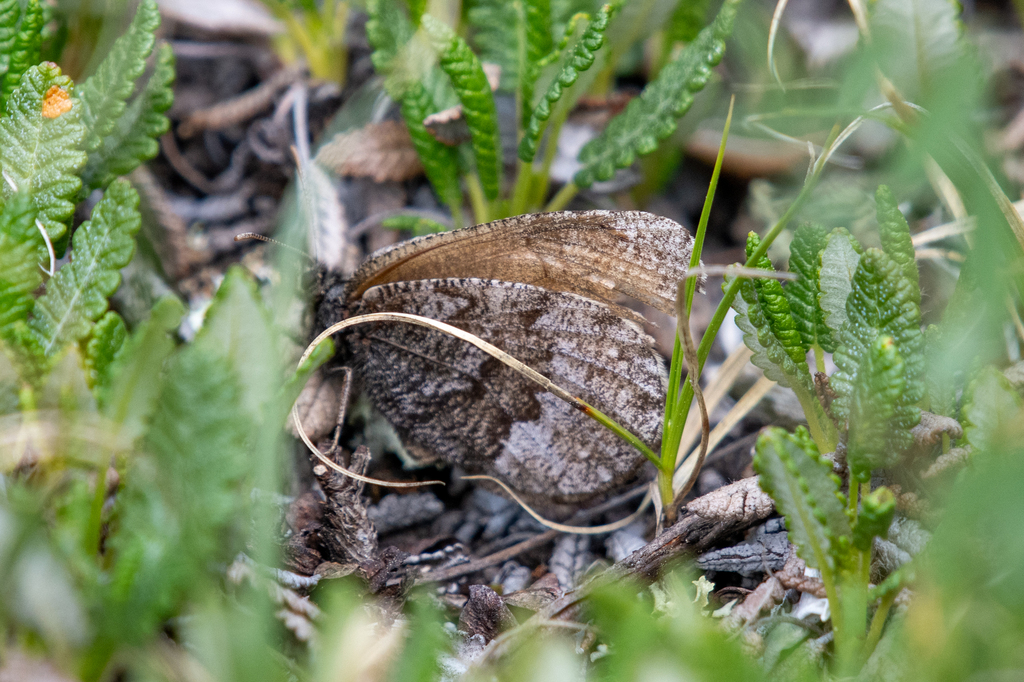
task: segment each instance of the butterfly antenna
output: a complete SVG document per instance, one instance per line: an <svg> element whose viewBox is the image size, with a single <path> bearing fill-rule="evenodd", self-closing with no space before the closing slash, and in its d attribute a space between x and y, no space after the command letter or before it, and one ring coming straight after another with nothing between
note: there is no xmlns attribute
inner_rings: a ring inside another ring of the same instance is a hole
<svg viewBox="0 0 1024 682"><path fill-rule="evenodd" d="M239 242L252 239L274 244L283 247L300 255L315 265L316 263L315 259L302 250L280 241L254 232L248 232L239 234L234 237L234 241Z"/></svg>

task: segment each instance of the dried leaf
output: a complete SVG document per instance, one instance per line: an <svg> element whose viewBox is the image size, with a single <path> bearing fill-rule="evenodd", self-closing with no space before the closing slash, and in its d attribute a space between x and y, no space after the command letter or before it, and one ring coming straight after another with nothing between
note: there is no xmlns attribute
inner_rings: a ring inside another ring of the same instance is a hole
<svg viewBox="0 0 1024 682"><path fill-rule="evenodd" d="M405 124L400 121L384 121L379 123L372 123L353 131L338 134L322 147L316 157L316 161L341 176L358 177L370 177L376 182L396 181L401 182L422 174L423 169Z"/></svg>

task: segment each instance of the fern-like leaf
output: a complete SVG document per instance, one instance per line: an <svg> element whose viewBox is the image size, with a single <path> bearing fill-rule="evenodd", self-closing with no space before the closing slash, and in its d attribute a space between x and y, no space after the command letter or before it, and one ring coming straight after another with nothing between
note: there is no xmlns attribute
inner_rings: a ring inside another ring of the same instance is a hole
<svg viewBox="0 0 1024 682"><path fill-rule="evenodd" d="M862 256L851 283L852 287L846 302L847 321L840 334L840 344L833 355L838 370L831 376L831 384L838 396L833 405L834 412L842 419L852 416L860 366L879 336L891 337L899 356L903 359L905 387L898 400L891 420L890 447L902 451L912 440L909 430L920 421L920 411L916 404L923 397L924 387L922 374L924 365L923 336L920 327L920 310L913 298L913 287L904 275L899 265L879 249L868 249Z"/></svg>
<svg viewBox="0 0 1024 682"><path fill-rule="evenodd" d="M821 256L827 244L828 230L820 225L806 222L796 230L790 246L789 270L799 275L799 279L785 284L784 292L804 345L808 349L816 345L826 352L832 352L834 348L831 330L825 325L823 312L819 304L819 274L821 267Z"/></svg>
<svg viewBox="0 0 1024 682"><path fill-rule="evenodd" d="M432 135L423 123L427 116L437 111L436 103L422 82L410 80L402 73L396 73L400 52L412 38L413 30L408 18L398 9L393 0L371 0L367 6L370 18L367 24L367 37L374 50L371 58L377 71L387 76L385 84L390 96L401 104L401 111L413 144L424 168L424 172L441 201L456 211L463 203L459 178L458 150L443 144Z"/></svg>
<svg viewBox="0 0 1024 682"><path fill-rule="evenodd" d="M97 396L109 385L110 377L109 369L115 359L122 349L127 335L127 331L124 321L119 314L114 311L107 311L94 326L84 349L84 361L87 374L87 379Z"/></svg>
<svg viewBox="0 0 1024 682"><path fill-rule="evenodd" d="M107 298L114 293L120 283L120 269L126 266L134 253L134 236L141 224L138 194L127 181L120 180L111 184L93 211L91 219L80 226L74 235L72 258L47 285L47 292L36 301L31 327L37 333L46 356L53 356L62 348L81 339L89 333L93 322L107 310Z"/></svg>
<svg viewBox="0 0 1024 682"><path fill-rule="evenodd" d="M876 192L877 219L881 243L883 251L901 267L904 275L913 286L915 294L914 299L919 305L921 299L919 281L919 275L908 223L899 208L895 198L888 186L880 185Z"/></svg>
<svg viewBox="0 0 1024 682"><path fill-rule="evenodd" d="M502 168L501 152L496 109L491 89L480 62L463 39L454 33L446 24L428 15L423 15L422 24L439 54L440 67L448 76L463 107L463 113L469 128L479 178L485 194L490 199L495 199L498 194Z"/></svg>
<svg viewBox="0 0 1024 682"><path fill-rule="evenodd" d="M35 225L36 209L29 193L19 193L9 199L0 214L0 339L15 321L27 319L33 305L32 294L42 282L42 273L39 266L43 239Z"/></svg>
<svg viewBox="0 0 1024 682"><path fill-rule="evenodd" d="M805 429L798 428L795 434L790 434L779 428L773 427L762 432L756 443L753 467L760 476L760 487L772 497L779 512L785 516L791 541L796 545L799 555L808 565L834 574L837 564L835 555L843 548L841 538L850 536L851 528L841 500L840 482L831 472L831 463L820 456Z"/></svg>
<svg viewBox="0 0 1024 682"><path fill-rule="evenodd" d="M17 0L0 0L0 83L3 76L7 71L17 32L17 27L22 12L21 3Z"/></svg>
<svg viewBox="0 0 1024 682"><path fill-rule="evenodd" d="M754 283L750 280L743 280L740 285L739 295L735 298L732 306L736 312L735 322L744 334L744 342L753 353L752 363L763 370L766 377L782 385L809 395L814 389L806 361L795 362L771 330L770 323L763 313Z"/></svg>
<svg viewBox="0 0 1024 682"><path fill-rule="evenodd" d="M29 0L25 7L19 26L9 53L7 68L0 83L0 103L6 103L19 84L24 73L31 67L39 62L41 58L42 31L44 23L44 14L39 0Z"/></svg>
<svg viewBox="0 0 1024 682"><path fill-rule="evenodd" d="M534 159L538 145L546 124L552 113L552 107L560 100L566 89L575 83L580 73L589 69L594 63L597 51L604 45L604 35L616 6L605 5L590 22L587 28L576 43L571 53L564 63L560 72L551 83L531 113L518 149L519 159L528 163Z"/></svg>
<svg viewBox="0 0 1024 682"><path fill-rule="evenodd" d="M506 91L514 91L518 86L526 50L521 41L526 35L524 9L521 5L503 0L474 0L465 15L472 30L472 40L480 56L481 61L497 65L501 69L499 89Z"/></svg>
<svg viewBox="0 0 1024 682"><path fill-rule="evenodd" d="M669 21L666 31L666 37L668 41L689 43L697 37L701 29L706 25L711 3L707 0L688 0L678 3Z"/></svg>
<svg viewBox="0 0 1024 682"><path fill-rule="evenodd" d="M852 288L852 280L859 264L862 247L844 228L837 228L829 235L821 256L818 283L819 291L818 304L822 312L823 323L832 331L833 347L847 319L846 302Z"/></svg>
<svg viewBox="0 0 1024 682"><path fill-rule="evenodd" d="M873 469L891 467L898 459L899 453L890 446L892 432L901 427L893 422L905 384L904 374L905 364L890 336L878 336L861 359L852 388L852 395L848 395L849 411L849 428L847 456L851 474L855 480L869 482Z"/></svg>
<svg viewBox="0 0 1024 682"><path fill-rule="evenodd" d="M625 111L611 121L605 131L581 150L579 160L584 166L573 179L578 186L587 187L597 180L609 180L616 170L630 166L637 156L649 153L657 147L658 143L676 129L677 119L685 114L693 104L694 94L703 89L711 75L711 69L721 61L725 51L725 40L731 33L740 0L725 0L714 22L709 26L671 62L663 68L655 80L646 87L640 96L631 101Z"/></svg>
<svg viewBox="0 0 1024 682"><path fill-rule="evenodd" d="M87 78L79 87L77 93L82 109L81 119L87 130L84 147L88 153L96 150L106 136L113 132L118 120L124 113L127 102L135 87L135 82L144 72L147 59L155 43L154 33L160 22L160 15L155 0L143 0L126 32L117 39L93 75Z"/></svg>
<svg viewBox="0 0 1024 682"><path fill-rule="evenodd" d="M773 334L794 362L799 364L806 363L806 355L807 349L803 344L801 336L790 310L789 304L779 281L769 278L758 278L753 281L760 306ZM757 233L749 232L745 251L748 259L761 243ZM765 254L754 267L774 272L774 266Z"/></svg>
<svg viewBox="0 0 1024 682"><path fill-rule="evenodd" d="M82 172L83 193L98 188L106 187L115 177L128 174L142 163L156 157L159 151L158 138L170 128L170 122L165 113L173 103L172 85L175 77L175 62L173 50L169 44L161 44L157 49L155 62L151 75L139 94L132 99L116 122L112 132L104 137L99 147L89 154L88 162Z"/></svg>
<svg viewBox="0 0 1024 682"><path fill-rule="evenodd" d="M6 114L0 120L0 167L3 173L2 191L5 198L17 191L31 192L39 217L53 242L59 240L66 232L66 223L75 211L73 200L79 192L81 181L77 174L86 160L86 154L79 149L86 131L79 120L81 108L74 99L69 100L70 109L51 117L44 115L44 99L64 99L70 94L71 82L54 63L43 63L28 70L7 102Z"/></svg>

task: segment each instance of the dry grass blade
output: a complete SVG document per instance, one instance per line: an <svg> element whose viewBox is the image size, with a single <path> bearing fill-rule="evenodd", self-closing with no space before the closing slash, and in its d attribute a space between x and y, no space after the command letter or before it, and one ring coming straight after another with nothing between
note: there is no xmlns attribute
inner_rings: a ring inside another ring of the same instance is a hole
<svg viewBox="0 0 1024 682"><path fill-rule="evenodd" d="M464 480L487 480L497 484L507 493L533 518L547 528L565 533L587 535L603 534L618 530L629 525L643 514L652 498L651 491L648 490L636 511L621 520L611 523L598 526L586 527L567 525L548 520L535 511L514 492L511 488L501 481L493 477L485 475L469 475L460 477Z"/></svg>
<svg viewBox="0 0 1024 682"><path fill-rule="evenodd" d="M707 265L691 268L687 272L687 276L701 277L706 276L728 276L748 278L764 278L780 280L795 280L800 277L795 273L783 271L774 271L758 268L751 268L736 264L730 265Z"/></svg>
<svg viewBox="0 0 1024 682"><path fill-rule="evenodd" d="M405 181L422 174L422 166L405 124L400 121L384 121L379 123L371 123L356 130L336 135L319 150L315 160L322 165L343 176L372 178L376 182Z"/></svg>
<svg viewBox="0 0 1024 682"><path fill-rule="evenodd" d="M707 451L712 452L727 434L754 408L776 383L763 375L741 398L711 432L708 438ZM690 477L694 475L693 470L697 460L693 451L685 458L681 458L680 465L673 478L673 487L678 497L682 487Z"/></svg>
<svg viewBox="0 0 1024 682"><path fill-rule="evenodd" d="M478 337L448 324L413 314L382 312L356 316L332 325L319 334L307 347L297 365L302 365L316 348L327 338L340 331L357 325L378 322L399 322L417 325L445 333L471 344L505 364L557 397L567 402L583 413L613 429L618 426L616 433L628 441L642 444L639 440L594 407L576 397L535 370L502 350ZM389 487L416 487L426 485L444 484L439 481L404 483L384 481L361 476L338 465L321 453L312 443L302 429L296 407L292 406L292 417L296 431L307 446L326 466L347 476L366 482Z"/></svg>
<svg viewBox="0 0 1024 682"><path fill-rule="evenodd" d="M778 0L771 21L768 39L767 54L767 60L772 74L782 91L785 92L785 86L779 75L776 61L774 57L774 48L782 16L788 3L788 0Z"/></svg>

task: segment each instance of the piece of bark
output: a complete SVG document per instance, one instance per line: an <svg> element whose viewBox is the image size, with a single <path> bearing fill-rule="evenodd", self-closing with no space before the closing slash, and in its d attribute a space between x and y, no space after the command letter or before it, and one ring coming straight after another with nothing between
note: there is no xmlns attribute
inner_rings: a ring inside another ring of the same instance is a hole
<svg viewBox="0 0 1024 682"><path fill-rule="evenodd" d="M725 521L748 525L766 518L774 512L774 501L759 487L759 477L750 477L717 489L708 494L694 500L687 504L686 508L689 512L709 521Z"/></svg>
<svg viewBox="0 0 1024 682"><path fill-rule="evenodd" d="M292 66L281 68L257 86L227 100L222 101L210 107L192 112L178 128L176 133L183 139L187 139L205 130L222 130L234 125L248 121L273 103L278 93L299 80L306 70L305 64L297 64Z"/></svg>
<svg viewBox="0 0 1024 682"><path fill-rule="evenodd" d="M485 642L489 642L502 632L513 627L517 624L514 617L499 595L489 587L484 585L472 585L469 589L469 599L462 611L459 619L458 628L469 636L478 635L483 636Z"/></svg>
<svg viewBox="0 0 1024 682"><path fill-rule="evenodd" d="M362 497L363 483L333 470L316 460L313 472L327 498L324 506L323 527L320 537L321 544L326 551L326 558L335 562L363 564L375 558L377 547L377 533L368 516L366 507ZM356 473L364 474L372 457L366 446L360 446L352 454L348 468Z"/></svg>
<svg viewBox="0 0 1024 682"><path fill-rule="evenodd" d="M742 602L736 605L724 621L728 629L737 629L744 626L758 617L762 611L769 610L782 601L785 596L785 590L776 576L768 576L762 583L745 597Z"/></svg>
<svg viewBox="0 0 1024 682"><path fill-rule="evenodd" d="M960 469L969 461L971 454L971 447L969 446L951 448L950 450L937 458L921 476L925 479L933 478L948 471L956 471Z"/></svg>
<svg viewBox="0 0 1024 682"><path fill-rule="evenodd" d="M919 424L911 429L911 433L914 439L914 447L919 451L927 450L941 442L943 434L948 434L951 440L957 440L963 436L963 430L960 424L955 419L922 410Z"/></svg>
<svg viewBox="0 0 1024 682"><path fill-rule="evenodd" d="M368 516L377 530L378 535L382 535L432 521L442 514L445 509L444 505L432 491L407 494L387 494L375 505L370 506L367 511Z"/></svg>

